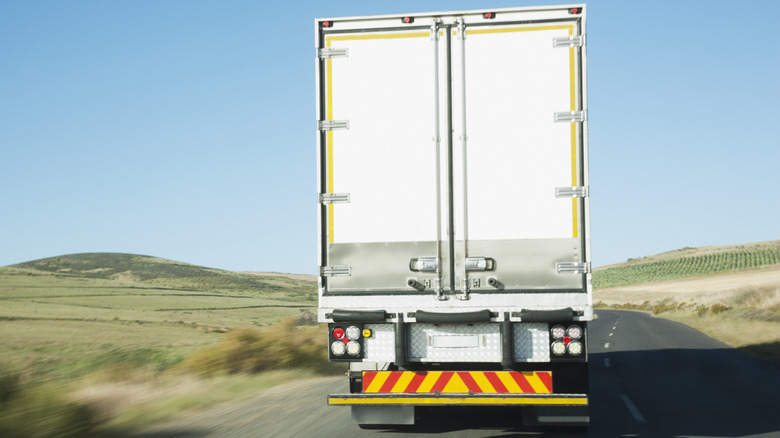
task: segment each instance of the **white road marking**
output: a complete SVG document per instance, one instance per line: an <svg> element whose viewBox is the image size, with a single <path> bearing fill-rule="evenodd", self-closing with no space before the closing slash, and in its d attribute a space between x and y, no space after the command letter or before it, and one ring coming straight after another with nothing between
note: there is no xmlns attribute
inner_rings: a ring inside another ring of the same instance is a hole
<svg viewBox="0 0 780 438"><path fill-rule="evenodd" d="M631 414L638 423L642 424L646 424L647 422L637 407L628 396L624 394L620 394L620 396L626 406Z"/></svg>
<svg viewBox="0 0 780 438"><path fill-rule="evenodd" d="M605 343L604 348L606 348L604 349L609 348L610 343L609 345L609 343Z"/></svg>
<svg viewBox="0 0 780 438"><path fill-rule="evenodd" d="M610 333L609 336L610 337L612 337L614 333Z"/></svg>

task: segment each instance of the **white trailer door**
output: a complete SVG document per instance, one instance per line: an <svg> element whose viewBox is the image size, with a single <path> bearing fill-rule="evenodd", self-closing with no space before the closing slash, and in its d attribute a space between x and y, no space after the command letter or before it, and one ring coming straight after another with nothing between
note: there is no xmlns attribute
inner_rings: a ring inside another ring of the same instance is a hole
<svg viewBox="0 0 780 438"><path fill-rule="evenodd" d="M331 121L333 127L321 127L320 149L321 163L321 192L326 194L321 211L321 241L323 272L328 292L419 291L406 284L410 273L410 260L414 258L436 258L438 234L437 143L432 140L435 134L434 46L429 28L416 26L399 27L400 20L393 20L390 30L372 23L373 27L322 33L320 45L325 49L321 62L319 89L321 120Z"/></svg>
<svg viewBox="0 0 780 438"><path fill-rule="evenodd" d="M583 218L585 186L583 171L583 84L581 66L582 40L575 37L582 34L577 21L485 25L483 20L464 20L466 24L456 31L452 46L454 82L453 89L453 124L460 143L455 143L456 209L458 243L456 261L472 257L485 257L495 261L490 272L468 272L464 267L456 269L461 282L472 290L584 290L585 251ZM493 285L485 284L491 277Z"/></svg>

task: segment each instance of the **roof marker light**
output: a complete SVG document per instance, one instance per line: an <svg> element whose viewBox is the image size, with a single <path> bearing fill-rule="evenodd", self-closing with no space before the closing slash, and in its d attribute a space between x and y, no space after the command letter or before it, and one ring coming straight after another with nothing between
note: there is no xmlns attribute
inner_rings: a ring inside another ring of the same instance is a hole
<svg viewBox="0 0 780 438"><path fill-rule="evenodd" d="M402 18L402 22L406 24L410 24L414 22L414 17L407 16Z"/></svg>
<svg viewBox="0 0 780 438"><path fill-rule="evenodd" d="M575 8L570 8L568 12L570 13L568 14L580 14L583 12L583 8L573 7Z"/></svg>
<svg viewBox="0 0 780 438"><path fill-rule="evenodd" d="M333 22L331 21L324 21L320 23L323 28L329 28L333 26Z"/></svg>
<svg viewBox="0 0 780 438"><path fill-rule="evenodd" d="M496 13L494 12L486 12L488 13L484 13L483 16L484 19L495 19L496 15Z"/></svg>

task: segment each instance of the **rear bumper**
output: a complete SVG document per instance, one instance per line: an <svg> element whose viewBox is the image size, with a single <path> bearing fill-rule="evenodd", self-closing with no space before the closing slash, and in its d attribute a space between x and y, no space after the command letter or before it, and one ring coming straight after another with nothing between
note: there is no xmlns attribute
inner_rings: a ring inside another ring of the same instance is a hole
<svg viewBox="0 0 780 438"><path fill-rule="evenodd" d="M364 394L332 394L328 396L328 405L335 406L359 406L364 405L383 406L479 406L572 406L587 407L589 402L587 394L432 394L426 393L412 394L374 393Z"/></svg>

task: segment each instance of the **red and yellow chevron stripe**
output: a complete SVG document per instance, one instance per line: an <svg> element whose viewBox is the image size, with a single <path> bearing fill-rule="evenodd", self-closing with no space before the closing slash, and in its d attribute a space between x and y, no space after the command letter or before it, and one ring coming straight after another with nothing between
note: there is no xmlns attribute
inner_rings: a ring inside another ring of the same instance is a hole
<svg viewBox="0 0 780 438"><path fill-rule="evenodd" d="M511 371L491 372L481 371L477 372L459 371L416 372L406 371L363 372L363 393L424 393L457 394L464 393L505 394L552 394L552 373L547 371L541 372L517 372Z"/></svg>

